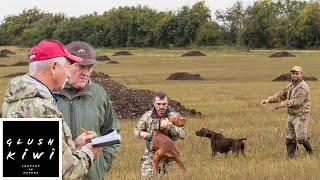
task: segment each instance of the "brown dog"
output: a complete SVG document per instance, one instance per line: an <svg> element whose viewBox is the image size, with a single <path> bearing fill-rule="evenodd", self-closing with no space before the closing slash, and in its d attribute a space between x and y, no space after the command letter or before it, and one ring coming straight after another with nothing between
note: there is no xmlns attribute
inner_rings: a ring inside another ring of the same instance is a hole
<svg viewBox="0 0 320 180"><path fill-rule="evenodd" d="M220 153L225 153L227 154L230 150L237 155L240 151L244 157L245 156L244 151L245 146L243 140L246 140L246 138L236 139L231 138L227 138L220 133L217 133L210 130L206 128L202 128L198 131L196 131L196 135L202 137L206 137L211 139L212 156L213 156L214 158L218 151Z"/></svg>
<svg viewBox="0 0 320 180"><path fill-rule="evenodd" d="M158 130L153 132L153 140L151 149L155 152L153 158L153 175L155 176L156 174L158 165L162 162L162 164L160 168L161 170L161 175L164 171L164 169L170 158L177 162L178 165L181 170L186 171L186 168L182 163L180 159L180 153L175 144L173 140L171 140L168 136L168 132L169 131L160 129ZM181 119L174 117L169 117L169 121L173 123L174 125L181 126L185 124L186 120L187 119Z"/></svg>

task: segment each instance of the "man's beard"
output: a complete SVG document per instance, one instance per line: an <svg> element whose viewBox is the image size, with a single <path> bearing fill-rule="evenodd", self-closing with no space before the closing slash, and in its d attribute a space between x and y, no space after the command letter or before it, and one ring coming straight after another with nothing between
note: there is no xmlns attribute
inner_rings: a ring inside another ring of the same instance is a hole
<svg viewBox="0 0 320 180"><path fill-rule="evenodd" d="M302 78L293 79L292 77L292 82L295 83L299 82Z"/></svg>

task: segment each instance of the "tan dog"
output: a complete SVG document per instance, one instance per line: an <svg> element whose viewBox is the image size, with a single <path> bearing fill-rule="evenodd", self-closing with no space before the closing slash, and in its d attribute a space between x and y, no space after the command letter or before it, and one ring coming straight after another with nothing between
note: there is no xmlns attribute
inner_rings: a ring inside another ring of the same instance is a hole
<svg viewBox="0 0 320 180"><path fill-rule="evenodd" d="M180 153L175 144L173 140L171 140L168 136L168 132L169 131L160 129L158 130L153 132L153 141L151 149L152 149L155 153L153 157L153 175L155 176L156 175L158 165L162 162L161 169L161 175L164 171L164 169L166 165L171 158L175 160L181 170L186 171L186 168L182 163L180 159ZM181 126L185 124L186 123L186 119L182 118L181 119L174 117L170 116L172 117L169 117L169 121L173 123L173 124L177 126Z"/></svg>

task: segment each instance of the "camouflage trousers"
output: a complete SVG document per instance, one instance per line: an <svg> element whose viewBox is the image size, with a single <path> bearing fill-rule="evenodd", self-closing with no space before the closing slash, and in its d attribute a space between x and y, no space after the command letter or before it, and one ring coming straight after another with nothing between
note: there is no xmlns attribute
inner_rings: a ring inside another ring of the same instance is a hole
<svg viewBox="0 0 320 180"><path fill-rule="evenodd" d="M143 154L141 158L141 176L144 177L148 177L152 176L153 171L153 167L152 160L154 153L155 152L151 151L146 150ZM164 170L164 174L167 174L170 169L172 168L172 164L174 163L170 159ZM159 174L160 172L160 166L158 166L157 171Z"/></svg>
<svg viewBox="0 0 320 180"><path fill-rule="evenodd" d="M304 139L304 141L307 137L307 129L308 121L310 118L310 113L306 113L308 114L298 115L289 115L287 119L286 128L286 139L300 140Z"/></svg>

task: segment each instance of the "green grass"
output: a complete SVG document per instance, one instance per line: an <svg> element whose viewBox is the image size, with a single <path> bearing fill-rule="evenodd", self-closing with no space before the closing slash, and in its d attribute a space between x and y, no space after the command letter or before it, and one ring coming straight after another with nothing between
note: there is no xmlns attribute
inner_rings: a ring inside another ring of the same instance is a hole
<svg viewBox="0 0 320 180"><path fill-rule="evenodd" d="M141 49L129 50L135 56L121 57L110 56L117 50L100 49L96 50L98 55L109 55L112 59L120 62L120 64L109 64L102 62L95 66L94 70L108 73L114 80L133 88L156 90L162 90L168 93L169 97L179 101L184 105L202 112L204 116L200 118L189 118L187 125L187 136L185 140L176 142L181 152L183 162L189 170L186 174L181 173L176 165L167 179L316 179L320 176L319 155L320 150L319 145L320 141L319 134L320 105L319 101L320 93L319 82L308 82L311 89L312 99L312 118L309 123L308 135L315 150L315 156L310 158L305 153L303 147L299 147L298 156L293 160L288 160L285 153L285 134L286 113L284 109L274 110L275 105L261 106L260 101L264 98L275 93L286 85L286 82L272 82L271 80L281 74L287 73L292 65L301 65L304 69L305 74L319 77L320 57L320 52L307 53L298 51L296 58L281 58L271 59L267 57L271 52L224 51L202 50L209 56L201 57L179 57L188 50L171 50ZM125 120L120 120L122 131L122 139L121 150L114 161L112 170L105 175L109 179L139 179L140 169L140 158L144 148L144 141L133 136L133 129L137 120ZM209 139L196 137L194 132L203 127L207 127L215 131L222 131L225 136L232 137L247 137L246 146L246 158L230 155L226 157L219 153L213 160L211 156ZM171 73L182 71L193 73L198 73L207 80L199 81L167 81L166 79ZM26 56L27 50L23 49L20 53L9 58L1 58L2 62L9 64ZM0 67L1 76L20 71L26 71L28 67L10 68ZM3 95L10 78L0 78L0 91Z"/></svg>

